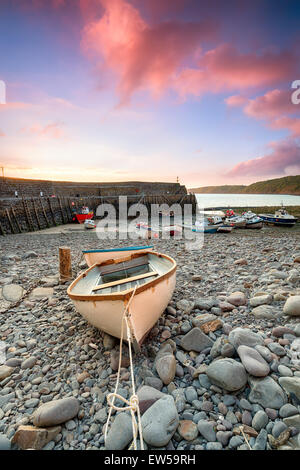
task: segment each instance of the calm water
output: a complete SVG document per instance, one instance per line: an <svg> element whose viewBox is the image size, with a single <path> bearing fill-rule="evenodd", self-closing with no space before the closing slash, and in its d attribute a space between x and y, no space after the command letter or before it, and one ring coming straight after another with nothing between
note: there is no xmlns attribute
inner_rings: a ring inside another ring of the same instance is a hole
<svg viewBox="0 0 300 470"><path fill-rule="evenodd" d="M251 207L274 206L282 206L280 205L289 206L300 205L300 196L287 195L253 194L198 194L196 195L199 207L210 208L225 207Z"/></svg>

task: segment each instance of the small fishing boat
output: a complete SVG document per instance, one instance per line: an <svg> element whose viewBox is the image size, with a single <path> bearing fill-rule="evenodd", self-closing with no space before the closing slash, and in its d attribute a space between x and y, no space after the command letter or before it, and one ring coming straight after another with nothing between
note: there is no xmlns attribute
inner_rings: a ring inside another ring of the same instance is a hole
<svg viewBox="0 0 300 470"><path fill-rule="evenodd" d="M96 224L94 220L90 219L86 219L84 222L84 228L89 230L90 229L94 229L96 228Z"/></svg>
<svg viewBox="0 0 300 470"><path fill-rule="evenodd" d="M174 259L164 254L150 251L146 253L134 253L122 258L108 260L101 263L96 263L79 276L68 288L67 292L79 313L91 324L97 328L113 336L120 338L124 311L128 305L131 328L135 341L136 348L140 345L166 308L172 296L175 287L177 266ZM127 339L126 328L123 339Z"/></svg>
<svg viewBox="0 0 300 470"><path fill-rule="evenodd" d="M207 225L199 226L195 228L192 229L193 232L200 233L205 233L203 234L212 233L217 233L219 227L214 225L209 225L209 224Z"/></svg>
<svg viewBox="0 0 300 470"><path fill-rule="evenodd" d="M228 225L233 227L236 228L245 228L246 224L246 219L240 216L236 215L228 217L227 216L224 222L224 225Z"/></svg>
<svg viewBox="0 0 300 470"><path fill-rule="evenodd" d="M81 224L85 222L85 220L88 220L93 219L94 215L93 211L90 211L88 207L87 206L83 206L80 210L74 211L72 220L74 221L72 222L77 222Z"/></svg>
<svg viewBox="0 0 300 470"><path fill-rule="evenodd" d="M248 229L261 229L263 226L263 222L262 218L261 218L251 211L247 211L247 212L242 213L242 215L246 220L246 224L245 228Z"/></svg>
<svg viewBox="0 0 300 470"><path fill-rule="evenodd" d="M246 220L246 224L245 228L248 229L261 229L263 226L263 221L260 217L256 216L258 217L253 217L252 219Z"/></svg>
<svg viewBox="0 0 300 470"><path fill-rule="evenodd" d="M207 219L202 220L204 221L197 221L196 220L195 225L189 226L184 224L181 226L185 229L188 229L196 233L205 233L203 234L210 233L215 233L218 231L219 225L215 225L211 224L207 221Z"/></svg>
<svg viewBox="0 0 300 470"><path fill-rule="evenodd" d="M296 224L298 219L292 215L291 215L287 212L285 208L282 207L282 208L276 211L274 215L270 214L259 214L259 217L262 219L264 223L272 225L283 226L288 227L292 227Z"/></svg>
<svg viewBox="0 0 300 470"><path fill-rule="evenodd" d="M132 255L138 253L146 253L154 249L153 244L148 246L132 246L120 248L104 249L99 249L85 250L82 252L84 256L86 262L89 267L97 263L97 264L102 263L108 260L124 258L130 254Z"/></svg>
<svg viewBox="0 0 300 470"><path fill-rule="evenodd" d="M213 214L206 217L206 218L209 224L214 225L221 225L223 224L223 220L221 216L219 215Z"/></svg>

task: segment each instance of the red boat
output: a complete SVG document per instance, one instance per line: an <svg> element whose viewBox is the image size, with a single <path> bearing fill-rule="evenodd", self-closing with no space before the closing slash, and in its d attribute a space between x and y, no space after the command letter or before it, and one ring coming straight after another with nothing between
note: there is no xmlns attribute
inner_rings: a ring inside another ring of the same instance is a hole
<svg viewBox="0 0 300 470"><path fill-rule="evenodd" d="M87 206L83 206L81 210L74 213L73 216L73 221L78 223L83 224L85 220L88 220L93 219L94 215L93 211L90 211L88 207Z"/></svg>

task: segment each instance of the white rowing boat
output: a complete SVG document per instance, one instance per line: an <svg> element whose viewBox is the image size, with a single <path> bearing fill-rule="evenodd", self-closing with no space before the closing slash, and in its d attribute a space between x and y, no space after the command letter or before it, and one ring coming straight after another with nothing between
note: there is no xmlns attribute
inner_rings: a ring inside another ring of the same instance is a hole
<svg viewBox="0 0 300 470"><path fill-rule="evenodd" d="M99 329L113 336L120 338L123 314L130 299L129 313L132 332L137 344L140 345L166 308L172 296L176 281L176 264L175 260L164 254L149 251L145 253L130 254L125 257L94 264L77 278L69 287L67 292L79 313L90 323ZM128 339L125 334L124 339Z"/></svg>

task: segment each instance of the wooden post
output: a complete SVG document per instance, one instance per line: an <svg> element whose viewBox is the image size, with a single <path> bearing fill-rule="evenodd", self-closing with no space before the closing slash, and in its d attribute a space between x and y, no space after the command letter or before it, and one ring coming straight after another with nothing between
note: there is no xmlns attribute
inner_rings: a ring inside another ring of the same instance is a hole
<svg viewBox="0 0 300 470"><path fill-rule="evenodd" d="M49 206L53 221L54 226L57 225L55 219L55 218L51 204L50 198L48 196L48 202Z"/></svg>
<svg viewBox="0 0 300 470"><path fill-rule="evenodd" d="M41 230L41 225L39 220L38 213L36 207L34 198L32 198L32 202L34 210L35 215L37 222L39 230Z"/></svg>
<svg viewBox="0 0 300 470"><path fill-rule="evenodd" d="M71 248L64 246L60 247L59 248L59 264L60 278L60 282L63 283L71 279L72 277L71 253Z"/></svg>
<svg viewBox="0 0 300 470"><path fill-rule="evenodd" d="M15 234L16 232L11 220L8 208L5 209L7 217L7 218L9 222L9 224L11 228L12 233Z"/></svg>
<svg viewBox="0 0 300 470"><path fill-rule="evenodd" d="M33 222L31 217L30 212L27 206L27 203L23 197L22 199L23 205L26 218L27 222L27 223L29 230L35 231L35 226L34 228Z"/></svg>
<svg viewBox="0 0 300 470"><path fill-rule="evenodd" d="M14 217L14 219L20 233L22 233L22 230L17 218L17 217L13 208L11 208L11 211Z"/></svg>
<svg viewBox="0 0 300 470"><path fill-rule="evenodd" d="M49 229L51 225L50 225L45 209L42 202L42 198L40 198L40 203L42 208L43 214L47 224L47 225Z"/></svg>
<svg viewBox="0 0 300 470"><path fill-rule="evenodd" d="M65 219L62 206L60 197L57 198L59 203L61 215L62 217L62 223L65 224L65 222L66 224Z"/></svg>

